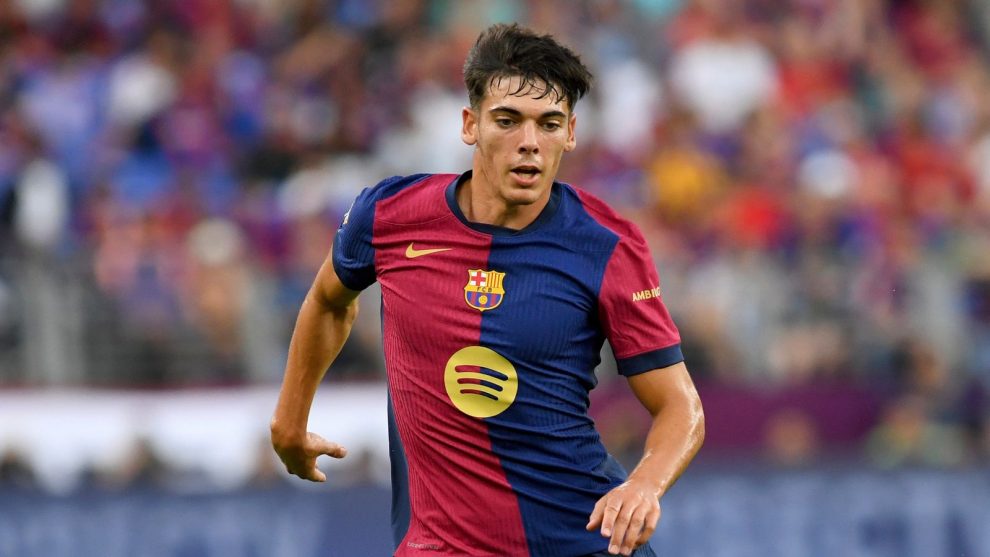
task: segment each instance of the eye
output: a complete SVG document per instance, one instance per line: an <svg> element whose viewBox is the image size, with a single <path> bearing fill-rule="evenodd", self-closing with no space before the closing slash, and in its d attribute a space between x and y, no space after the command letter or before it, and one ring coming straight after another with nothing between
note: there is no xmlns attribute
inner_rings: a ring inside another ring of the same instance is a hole
<svg viewBox="0 0 990 557"><path fill-rule="evenodd" d="M546 122L543 124L543 128L548 131L556 131L561 128L561 124L557 122L552 121L550 122Z"/></svg>
<svg viewBox="0 0 990 557"><path fill-rule="evenodd" d="M504 117L500 117L495 119L496 124L504 128L510 127L514 123L512 119Z"/></svg>

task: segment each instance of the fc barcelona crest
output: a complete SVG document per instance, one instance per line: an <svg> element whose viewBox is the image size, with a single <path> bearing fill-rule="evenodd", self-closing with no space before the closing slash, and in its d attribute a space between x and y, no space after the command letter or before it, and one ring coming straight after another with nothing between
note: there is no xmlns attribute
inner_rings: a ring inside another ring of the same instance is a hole
<svg viewBox="0 0 990 557"><path fill-rule="evenodd" d="M498 307L504 298L505 292L503 285L504 274L496 271L488 271L477 269L468 270L469 276L467 284L464 288L466 301L468 305L481 311L486 311Z"/></svg>

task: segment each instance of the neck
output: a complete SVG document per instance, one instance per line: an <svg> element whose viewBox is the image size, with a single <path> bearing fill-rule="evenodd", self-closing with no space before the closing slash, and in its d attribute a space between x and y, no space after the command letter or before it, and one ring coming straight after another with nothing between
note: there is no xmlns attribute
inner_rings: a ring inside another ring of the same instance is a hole
<svg viewBox="0 0 990 557"><path fill-rule="evenodd" d="M466 219L475 223L497 226L514 230L521 230L535 221L549 202L550 189L534 203L524 204L513 204L499 195L492 181L487 179L480 169L474 169L471 176L459 187L456 193L457 204Z"/></svg>

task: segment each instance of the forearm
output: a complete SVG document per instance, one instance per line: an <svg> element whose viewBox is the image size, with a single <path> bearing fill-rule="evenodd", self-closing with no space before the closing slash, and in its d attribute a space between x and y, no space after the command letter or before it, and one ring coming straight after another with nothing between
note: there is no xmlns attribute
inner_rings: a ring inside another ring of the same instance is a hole
<svg viewBox="0 0 990 557"><path fill-rule="evenodd" d="M647 543L654 531L661 514L660 499L683 472L700 448L704 437L704 416L700 399L683 362L631 376L629 380L633 391L653 418L642 459L626 481L602 497L595 505L586 528L590 530L601 528L602 535L610 538L609 553L630 555L634 547Z"/></svg>
<svg viewBox="0 0 990 557"><path fill-rule="evenodd" d="M317 389L327 369L339 353L348 336L357 313L357 301L353 300L346 304L332 305L321 299L315 287L308 294L300 310L290 344L284 377L278 401L271 425L273 438L304 436L312 403Z"/></svg>
<svg viewBox="0 0 990 557"><path fill-rule="evenodd" d="M695 398L680 400L665 405L653 414L653 421L646 440L643 457L630 475L630 479L644 480L654 489L657 497L662 497L670 487L685 470L702 445L705 433L703 412L699 401Z"/></svg>

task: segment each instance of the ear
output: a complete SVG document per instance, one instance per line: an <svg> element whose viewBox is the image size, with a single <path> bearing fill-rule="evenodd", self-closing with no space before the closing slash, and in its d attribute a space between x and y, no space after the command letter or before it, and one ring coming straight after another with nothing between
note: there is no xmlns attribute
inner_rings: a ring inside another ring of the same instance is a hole
<svg viewBox="0 0 990 557"><path fill-rule="evenodd" d="M568 136L564 146L564 151L569 152L575 149L576 145L576 137L575 133L576 121L576 114L572 112L568 120L567 129Z"/></svg>
<svg viewBox="0 0 990 557"><path fill-rule="evenodd" d="M462 110L462 129L461 133L462 141L468 145L475 145L478 139L477 135L478 127L478 119L475 110L470 107L464 107Z"/></svg>

